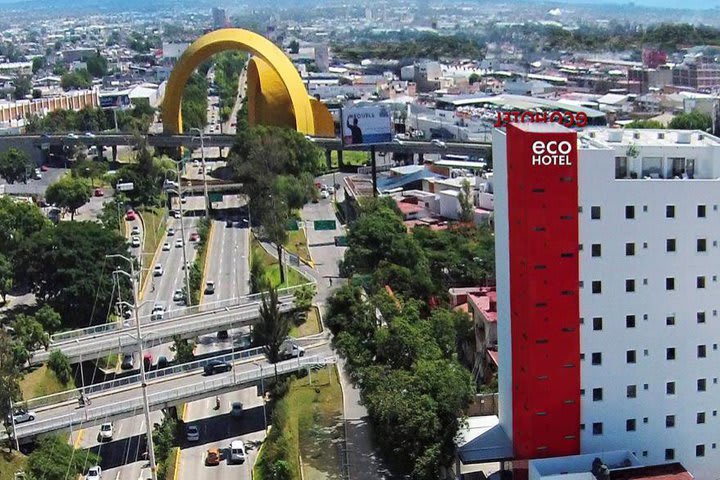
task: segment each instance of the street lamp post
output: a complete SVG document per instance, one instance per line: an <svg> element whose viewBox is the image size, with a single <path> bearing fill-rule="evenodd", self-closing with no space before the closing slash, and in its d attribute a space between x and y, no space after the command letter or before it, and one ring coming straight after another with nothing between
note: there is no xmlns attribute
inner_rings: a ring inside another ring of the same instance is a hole
<svg viewBox="0 0 720 480"><path fill-rule="evenodd" d="M150 418L149 402L148 398L143 346L139 315L138 296L138 283L135 271L134 260L118 254L107 255L107 258L119 258L125 260L130 264L130 274L121 270L117 270L118 273L122 273L130 278L132 288L137 340L137 345L140 357L140 370L144 412L146 425L146 433L152 480L157 480L157 467L155 457L151 423Z"/></svg>
<svg viewBox="0 0 720 480"><path fill-rule="evenodd" d="M205 159L204 144L204 131L196 127L190 129L190 132L198 131L200 139L201 145L201 163L203 170L204 199L205 201L205 216L209 218L209 199L207 183L206 175L207 171Z"/></svg>
<svg viewBox="0 0 720 480"><path fill-rule="evenodd" d="M179 165L182 160L179 162L175 161L175 170L177 181L177 189L169 188L164 189L168 192L177 194L178 198L180 222L180 226L182 242L182 247L185 283L187 295L186 302L187 306L192 306L192 302L189 278L189 265L187 261L186 248L186 241L183 218L184 218L182 204L182 184L180 174Z"/></svg>

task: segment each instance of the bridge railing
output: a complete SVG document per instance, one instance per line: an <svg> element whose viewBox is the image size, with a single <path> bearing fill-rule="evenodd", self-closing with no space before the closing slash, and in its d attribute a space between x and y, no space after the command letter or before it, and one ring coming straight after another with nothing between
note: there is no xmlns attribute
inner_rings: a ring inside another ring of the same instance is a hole
<svg viewBox="0 0 720 480"><path fill-rule="evenodd" d="M239 307L261 301L262 297L262 293L257 293L235 298L207 303L201 305L179 308L170 310L165 313L161 321L176 320L176 319L201 313L215 313L230 308ZM113 322L64 332L55 333L51 337L51 344L70 340L87 335L94 335L112 332L128 328L123 325L122 322ZM278 298L293 295L295 291L304 286L304 285L295 286L278 289ZM151 320L151 315L144 315L139 317L142 325L160 322Z"/></svg>
<svg viewBox="0 0 720 480"><path fill-rule="evenodd" d="M316 365L325 365L337 362L336 357L317 356L304 357L235 374L230 374L219 377L205 379L198 383L165 390L148 395L150 407L154 409L164 405L178 403L190 398L201 396L210 396L216 391L229 387L257 382L262 378L269 378L275 375L276 369L278 374L283 374L301 370ZM139 389L136 396L119 402L80 409L71 413L50 418L37 418L33 421L21 424L16 426L17 434L20 438L72 427L87 422L92 422L108 419L114 416L137 412L142 409L142 396Z"/></svg>
<svg viewBox="0 0 720 480"><path fill-rule="evenodd" d="M95 384L89 385L84 387L30 399L24 402L28 409L34 410L71 400L77 401L82 393L91 397L100 393L140 383L141 374L135 374ZM171 366L163 369L151 370L146 372L146 380L149 381L200 369L210 362L216 360L230 362L264 355L264 347L256 347L226 354Z"/></svg>

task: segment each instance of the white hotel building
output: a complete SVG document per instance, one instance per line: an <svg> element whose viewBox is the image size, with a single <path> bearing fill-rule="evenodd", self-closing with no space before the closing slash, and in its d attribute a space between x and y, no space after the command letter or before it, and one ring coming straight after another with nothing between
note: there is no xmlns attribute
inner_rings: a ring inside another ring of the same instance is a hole
<svg viewBox="0 0 720 480"><path fill-rule="evenodd" d="M599 129L576 133L556 125L522 124L495 131L493 140L500 361L500 425L512 443L516 478L527 476L528 460L618 450L631 450L644 465L679 462L699 480L720 479L720 315L720 139L700 131L626 130ZM557 165L532 164L533 153L569 140L574 149Z"/></svg>

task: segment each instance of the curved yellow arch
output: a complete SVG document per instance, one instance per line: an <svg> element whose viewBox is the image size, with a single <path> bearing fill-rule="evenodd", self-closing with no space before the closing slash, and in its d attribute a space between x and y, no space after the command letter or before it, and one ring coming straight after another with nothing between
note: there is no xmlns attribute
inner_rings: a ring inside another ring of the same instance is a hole
<svg viewBox="0 0 720 480"><path fill-rule="evenodd" d="M291 97L282 79L270 65L262 59L255 57L248 62L247 76L248 121L251 125L264 124L296 128L296 124Z"/></svg>
<svg viewBox="0 0 720 480"><path fill-rule="evenodd" d="M311 97L310 99L314 117L315 131L315 135L321 137L335 137L335 125L333 117L326 106L321 102L315 98Z"/></svg>
<svg viewBox="0 0 720 480"><path fill-rule="evenodd" d="M212 55L227 50L243 50L249 52L261 61L252 62L256 71L267 74L272 71L276 76L269 75L269 79L259 77L254 92L259 90L265 94L262 100L268 104L261 108L270 124L281 125L289 120L281 110L275 110L281 104L280 97L284 96L282 90L278 88L278 78L289 98L295 124L289 125L306 134L315 135L316 131L313 110L310 99L300 76L286 54L266 38L247 30L227 28L214 31L200 37L185 51L172 71L166 87L165 96L162 107L164 133L182 133L181 103L184 87L190 76L197 66ZM248 88L249 101L254 97ZM289 112L286 107L283 112ZM255 120L261 120L256 115Z"/></svg>

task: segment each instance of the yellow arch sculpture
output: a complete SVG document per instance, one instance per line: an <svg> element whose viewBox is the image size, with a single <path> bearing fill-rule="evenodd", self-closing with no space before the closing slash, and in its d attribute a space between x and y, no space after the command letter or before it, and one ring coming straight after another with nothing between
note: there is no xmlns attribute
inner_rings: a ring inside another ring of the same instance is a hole
<svg viewBox="0 0 720 480"><path fill-rule="evenodd" d="M250 125L263 124L289 127L307 135L335 136L333 119L325 105L309 97L301 78L291 61L284 52L266 38L247 30L227 28L214 31L200 37L185 51L172 71L166 87L165 96L162 106L163 128L165 133L182 133L181 101L184 88L191 74L204 60L217 53L228 50L242 50L250 52L253 56L248 65L247 89Z"/></svg>

